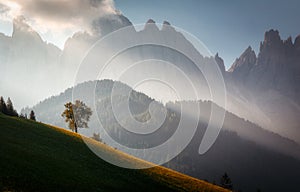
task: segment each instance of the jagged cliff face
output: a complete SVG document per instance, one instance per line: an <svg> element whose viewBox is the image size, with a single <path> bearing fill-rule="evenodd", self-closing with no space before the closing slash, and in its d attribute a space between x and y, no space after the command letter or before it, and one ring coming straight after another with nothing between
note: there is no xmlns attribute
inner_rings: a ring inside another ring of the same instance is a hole
<svg viewBox="0 0 300 192"><path fill-rule="evenodd" d="M226 70L225 69L224 60L220 57L219 57L218 53L217 53L214 58L216 62L217 63L220 70L223 75L225 74Z"/></svg>
<svg viewBox="0 0 300 192"><path fill-rule="evenodd" d="M38 33L33 30L30 26L26 24L22 18L16 18L13 23L13 32L11 37L3 35L0 35L0 62L1 68L0 72L1 78L0 90L3 91L6 97L11 95L15 100L19 100L23 103L32 103L38 99L42 99L56 89L59 84L53 76L59 71L59 59L61 50L55 46L47 43L43 41ZM41 71L45 71L47 73L41 73ZM40 82L43 82L42 86ZM16 104L19 108L18 104Z"/></svg>
<svg viewBox="0 0 300 192"><path fill-rule="evenodd" d="M13 22L13 31L12 36L7 36L1 33L0 36L0 64L1 68L0 72L1 78L0 89L4 97L10 96L14 99L15 107L19 109L28 105L32 105L54 94L58 94L72 85L79 64L88 48L105 34L131 24L127 18L121 15L107 15L96 20L90 33L84 32L78 32L68 39L63 50L50 43L45 42L38 33L31 28L22 17L16 18Z"/></svg>
<svg viewBox="0 0 300 192"><path fill-rule="evenodd" d="M300 59L299 57L300 53L296 46L292 42L291 37L284 41L280 37L278 31L271 30L265 34L265 39L262 43L260 47L260 52L258 56L257 63L254 68L252 72L248 78L248 84L260 90L265 89L274 89L282 94L287 96L294 100L298 103L300 103L299 96L300 96L299 87L298 85L300 81Z"/></svg>
<svg viewBox="0 0 300 192"><path fill-rule="evenodd" d="M275 30L271 30L265 33L264 41L260 45L260 50L257 57L251 47L247 48L245 52L237 59L228 71L228 74L233 84L241 90L240 94L243 95L250 100L247 105L257 106L263 113L264 117L257 114L253 116L251 120L270 130L295 140L300 144L300 130L299 128L300 122L299 118L300 114L300 85L300 51L299 46L300 38L298 35L293 44L291 36L286 40L282 40L279 35L279 32ZM254 114L257 112L254 110L248 112ZM244 116L249 118L249 114ZM265 119L265 121L260 121L260 119Z"/></svg>
<svg viewBox="0 0 300 192"><path fill-rule="evenodd" d="M250 46L249 46L239 58L237 59L236 60L228 71L229 72L231 73L232 77L239 80L243 82L245 82L245 77L249 76L250 72L256 63L257 60L255 52L254 52Z"/></svg>
<svg viewBox="0 0 300 192"><path fill-rule="evenodd" d="M272 90L277 91L286 96L294 100L298 103L300 103L300 86L296 86L300 81L300 51L299 47L300 41L300 36L297 37L293 44L291 36L286 40L280 40L279 31L271 30L267 32L266 31L264 41L260 45L260 51L257 57L251 47L248 47L244 53L236 60L229 70L229 71L234 79L239 81L252 90L257 91L261 91Z"/></svg>

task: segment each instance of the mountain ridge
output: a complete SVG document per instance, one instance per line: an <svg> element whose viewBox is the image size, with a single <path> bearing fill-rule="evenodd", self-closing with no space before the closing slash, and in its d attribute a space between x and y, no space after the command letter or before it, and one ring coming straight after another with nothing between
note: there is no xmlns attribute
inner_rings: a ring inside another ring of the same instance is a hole
<svg viewBox="0 0 300 192"><path fill-rule="evenodd" d="M119 81L116 86L112 80L103 80L96 82L88 82L79 84L80 88L75 88L74 91L84 94L89 92L96 87L95 95L97 115L91 117L89 129L82 129L78 132L91 137L93 133L100 134L101 139L109 145L116 147L113 143L108 142L105 135L99 127L99 123L96 123L99 119L105 131L117 142L128 147L139 148L146 148L155 146L170 138L177 126L180 118L197 118L186 114L180 114L175 110L177 105L200 105L202 111L196 133L191 142L183 152L169 162L165 164L165 166L190 175L203 179L207 179L212 182L218 178L216 176L228 172L236 183L236 189L241 189L247 191L254 191L256 186L250 186L248 182L250 178L255 183L259 183L259 186L262 190L271 191L277 188L284 189L285 186L274 184L280 178L276 176L266 179L266 173L271 171L274 176L276 171L286 174L288 172L298 174L291 169L290 165L296 165L300 158L299 153L300 146L288 139L282 137L277 134L271 133L246 120L242 119L231 113L226 113L223 128L215 143L208 152L203 155L198 155L198 149L207 125L208 120L210 116L211 105L216 105L208 101L185 101L165 104L168 110L166 120L158 130L153 133L138 138L134 135L130 135L122 129L117 120L113 118L111 106L108 101L112 98L116 98L109 92L115 87L125 86L124 89L130 88ZM63 104L72 99L72 89L68 89L67 92L60 94L59 96L48 99L33 108L26 109L26 111L34 110L38 119L65 127L67 126L60 116L60 111L63 111ZM139 121L143 122L148 120L147 110L149 105L153 100L142 93L138 93L133 90L129 105L133 116ZM297 179L286 178L290 184L291 189ZM126 96L119 95L117 98L126 100ZM118 106L118 100L114 100L116 106ZM89 105L92 105L89 101L84 101ZM222 159L221 163L216 159ZM278 167L278 163L284 164ZM56 118L55 116L48 114L56 114ZM274 162L269 165L269 161ZM187 125L186 129L191 128ZM118 93L123 92L115 90ZM131 123L126 125L130 127ZM90 99L94 99L93 95Z"/></svg>

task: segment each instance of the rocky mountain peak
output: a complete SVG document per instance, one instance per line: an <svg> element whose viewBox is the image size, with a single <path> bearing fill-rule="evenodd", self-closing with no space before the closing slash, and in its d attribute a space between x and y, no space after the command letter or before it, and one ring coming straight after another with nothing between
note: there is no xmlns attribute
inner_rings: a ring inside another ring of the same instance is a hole
<svg viewBox="0 0 300 192"><path fill-rule="evenodd" d="M268 31L266 31L264 36L264 40L260 45L260 52L264 52L265 51L270 52L268 51L274 52L272 51L280 52L282 51L283 45L283 41L282 41L278 30L274 30L272 29Z"/></svg>
<svg viewBox="0 0 300 192"><path fill-rule="evenodd" d="M18 17L14 19L13 20L13 30L14 32L19 31L33 31L31 27L27 24L24 17L20 16L21 17Z"/></svg>
<svg viewBox="0 0 300 192"><path fill-rule="evenodd" d="M281 40L279 33L279 31L278 30L274 30L272 29L266 32L265 33L264 39L264 43L269 43L280 42Z"/></svg>
<svg viewBox="0 0 300 192"><path fill-rule="evenodd" d="M244 73L248 73L247 70L251 70L251 68L255 65L257 58L255 53L251 46L249 46L242 54L239 58L237 58L231 67L230 66L229 72L235 72L240 73L242 70L243 72ZM239 72L237 72L238 70Z"/></svg>
<svg viewBox="0 0 300 192"><path fill-rule="evenodd" d="M214 58L220 69L222 73L225 73L225 69L224 60L220 57L218 53L217 53Z"/></svg>
<svg viewBox="0 0 300 192"><path fill-rule="evenodd" d="M300 35L298 35L295 39L294 45L296 49L300 49Z"/></svg>
<svg viewBox="0 0 300 192"><path fill-rule="evenodd" d="M266 32L263 40L260 45L260 51L257 57L251 47L248 47L238 59L233 64L229 71L234 79L245 84L243 85L253 91L263 92L266 90L275 90L281 94L293 99L299 103L299 89L297 88L299 84L299 63L300 59L299 55L300 49L300 35L296 38L294 44L291 37L289 37L285 40L281 39L278 31L273 29Z"/></svg>
<svg viewBox="0 0 300 192"><path fill-rule="evenodd" d="M144 29L145 30L150 30L159 31L159 29L156 24L156 23L153 19L149 19L146 23Z"/></svg>
<svg viewBox="0 0 300 192"><path fill-rule="evenodd" d="M162 27L163 28L160 30L165 31L175 30L173 26L171 26L171 25L168 21L164 21Z"/></svg>
<svg viewBox="0 0 300 192"><path fill-rule="evenodd" d="M249 47L244 51L242 55L255 55L255 53L251 46L247 46Z"/></svg>
<svg viewBox="0 0 300 192"><path fill-rule="evenodd" d="M109 14L111 15L106 15L94 20L91 27L92 29L92 35L98 38L102 36L102 37L112 32L124 27L131 26L132 26L132 24L129 20L128 18L121 14Z"/></svg>
<svg viewBox="0 0 300 192"><path fill-rule="evenodd" d="M155 24L156 23L153 19L149 19L146 23L147 24Z"/></svg>
<svg viewBox="0 0 300 192"><path fill-rule="evenodd" d="M21 39L29 41L35 40L37 42L42 43L43 41L39 34L35 31L32 28L32 27L27 24L25 18L21 16L19 16L13 20L13 31L12 36L14 39L18 39L18 41Z"/></svg>
<svg viewBox="0 0 300 192"><path fill-rule="evenodd" d="M292 53L293 51L293 44L291 36L289 37L287 38L289 39L284 40L283 43L284 47L286 48L287 52Z"/></svg>
<svg viewBox="0 0 300 192"><path fill-rule="evenodd" d="M168 21L164 21L163 24L164 25L169 25L170 26L171 25Z"/></svg>
<svg viewBox="0 0 300 192"><path fill-rule="evenodd" d="M254 67L257 61L257 58L255 53L251 46L249 46L242 54L239 58L238 57L228 71L229 72L231 73L232 77L239 81L240 82L244 82L246 77L250 74L251 71Z"/></svg>

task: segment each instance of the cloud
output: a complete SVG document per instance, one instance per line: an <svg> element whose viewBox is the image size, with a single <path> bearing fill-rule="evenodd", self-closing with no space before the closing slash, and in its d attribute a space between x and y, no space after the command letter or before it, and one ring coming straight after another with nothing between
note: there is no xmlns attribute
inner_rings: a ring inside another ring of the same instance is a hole
<svg viewBox="0 0 300 192"><path fill-rule="evenodd" d="M9 20L11 21L15 18L22 16L26 18L26 22L30 25L41 34L58 34L69 34L73 33L77 31L89 31L93 24L95 20L104 16L111 15L115 15L120 13L115 9L113 0L0 0L0 19L5 20Z"/></svg>
<svg viewBox="0 0 300 192"><path fill-rule="evenodd" d="M51 21L59 23L66 23L82 21L88 22L104 15L111 14L117 14L112 0L0 0L0 7L1 13L6 12L11 17L16 17L23 14L27 19L31 18L35 20Z"/></svg>
<svg viewBox="0 0 300 192"><path fill-rule="evenodd" d="M5 5L0 3L0 14L7 14L10 10L10 8L9 7Z"/></svg>
<svg viewBox="0 0 300 192"><path fill-rule="evenodd" d="M16 4L12 2L8 2L8 1L6 2L2 0L0 0L0 19L5 21L9 20L14 16L12 15L17 15L19 11L20 7Z"/></svg>

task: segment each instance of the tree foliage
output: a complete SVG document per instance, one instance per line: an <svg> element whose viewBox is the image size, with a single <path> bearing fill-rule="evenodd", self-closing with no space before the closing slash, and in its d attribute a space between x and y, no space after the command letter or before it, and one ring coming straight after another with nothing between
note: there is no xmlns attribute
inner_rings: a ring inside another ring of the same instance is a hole
<svg viewBox="0 0 300 192"><path fill-rule="evenodd" d="M0 102L0 112L7 115L11 116L15 116L18 117L18 114L16 110L14 109L13 104L9 96L8 99L6 103L5 102L2 96L1 95Z"/></svg>
<svg viewBox="0 0 300 192"><path fill-rule="evenodd" d="M26 112L25 114L22 113L18 116L23 119L28 119L27 116Z"/></svg>
<svg viewBox="0 0 300 192"><path fill-rule="evenodd" d="M5 102L2 96L1 95L0 102L0 112L4 114L7 114L7 107Z"/></svg>
<svg viewBox="0 0 300 192"><path fill-rule="evenodd" d="M231 180L227 173L225 172L223 176L221 178L221 186L224 188L232 190L233 189L233 185Z"/></svg>
<svg viewBox="0 0 300 192"><path fill-rule="evenodd" d="M66 103L64 112L62 113L62 117L64 117L66 122L70 123L69 124L69 128L73 131L77 133L78 132L78 128L88 128L88 122L90 119L91 114L92 116L92 111L86 104L79 100L76 100L74 104L70 102Z"/></svg>
<svg viewBox="0 0 300 192"><path fill-rule="evenodd" d="M34 112L35 111L31 110L29 119L35 121L36 121L36 117Z"/></svg>

